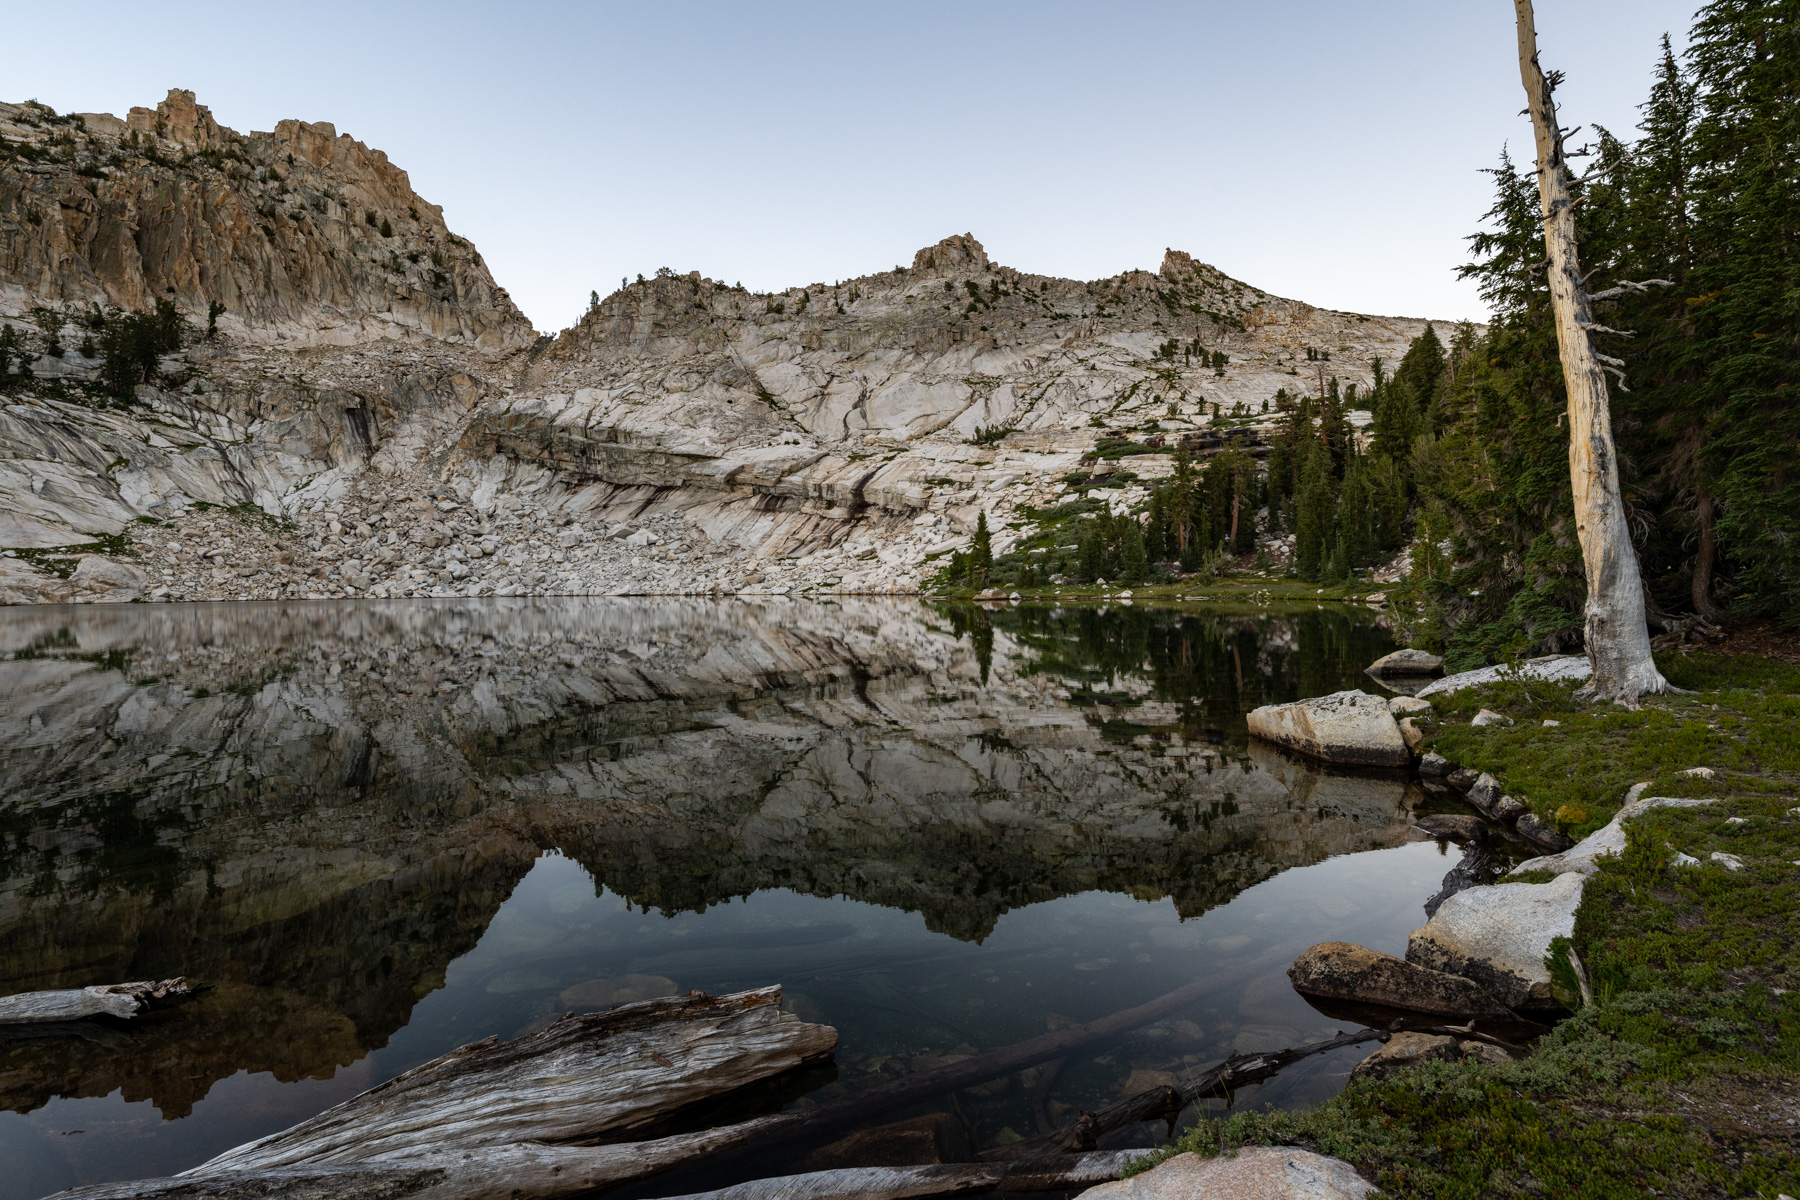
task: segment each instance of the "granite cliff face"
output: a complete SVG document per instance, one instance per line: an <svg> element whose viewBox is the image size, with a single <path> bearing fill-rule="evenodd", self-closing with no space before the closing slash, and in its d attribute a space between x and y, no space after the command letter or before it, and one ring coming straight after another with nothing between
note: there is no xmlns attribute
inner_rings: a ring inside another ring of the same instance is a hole
<svg viewBox="0 0 1800 1200"><path fill-rule="evenodd" d="M0 1106L29 1108L51 1094L103 1094L117 1086L179 1114L220 1077L245 1068L295 1079L346 1064L399 1028L544 849L558 848L634 903L682 912L775 886L921 912L929 928L977 940L1009 909L1094 888L1168 897L1192 917L1287 867L1413 839L1403 781L1330 776L1196 729L1183 706L1149 700L1071 703L1062 680L1003 629L985 655L917 605L851 599L835 606L774 598L760 602L642 601L604 605L565 600L332 608L301 603L262 609L142 606L16 612L0 634L0 993L187 972L217 986L196 1018L174 1023L128 1056L66 1041L0 1081ZM1201 641L1259 640L1277 657L1294 637L1280 622L1225 622Z"/></svg>
<svg viewBox="0 0 1800 1200"><path fill-rule="evenodd" d="M108 114L56 115L42 105L0 103L0 311L49 304L99 304L139 310L162 296L200 314L213 302L224 305L223 327L243 338L289 344L342 344L423 337L498 349L530 344L532 329L471 246L448 230L440 208L415 194L404 170L328 123L281 121L273 132L242 134L221 126L190 91L173 89L155 109L133 108L123 121Z"/></svg>
<svg viewBox="0 0 1800 1200"><path fill-rule="evenodd" d="M283 121L272 134L236 135L179 90L152 111L61 118L34 104L0 106L0 320L24 350L25 370L0 381L0 555L0 601L427 595L914 590L988 511L1004 552L1021 507L1054 502L1068 473L1107 431L1215 447L1220 423L1253 427L1276 392L1367 383L1371 358L1397 359L1424 322L1327 311L1267 294L1172 249L1158 267L1083 283L996 265L970 234L949 237L887 273L764 294L666 268L594 300L585 318L553 340L534 336L473 251L383 155L325 126ZM137 307L170 298L196 331L130 399L105 396L81 323L91 303ZM1140 483L1114 493L1123 507L1171 465L1166 453L1133 458ZM198 336L213 302L226 306L213 336Z"/></svg>

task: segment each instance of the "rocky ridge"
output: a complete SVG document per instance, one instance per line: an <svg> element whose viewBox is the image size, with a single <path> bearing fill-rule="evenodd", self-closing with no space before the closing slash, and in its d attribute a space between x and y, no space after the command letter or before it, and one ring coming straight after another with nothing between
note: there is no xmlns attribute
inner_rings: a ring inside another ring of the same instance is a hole
<svg viewBox="0 0 1800 1200"><path fill-rule="evenodd" d="M762 295L691 272L626 281L557 338L536 340L479 260L382 155L325 126L283 121L273 134L235 135L181 91L152 111L60 118L33 104L0 107L0 317L28 347L28 375L0 389L0 600L18 603L84 599L917 590L987 512L1003 553L1034 510L1055 504L1107 436L1152 450L1112 463L1116 510L1140 501L1181 440L1202 456L1231 436L1253 444L1275 392L1368 384L1371 358L1396 361L1424 321L1333 312L1273 296L1171 249L1158 268L1085 283L1002 267L967 233L919 251L910 267ZM199 326L214 302L226 305L213 336L194 336L128 404L97 403L91 385L100 363L48 329L84 303L136 306L166 294Z"/></svg>

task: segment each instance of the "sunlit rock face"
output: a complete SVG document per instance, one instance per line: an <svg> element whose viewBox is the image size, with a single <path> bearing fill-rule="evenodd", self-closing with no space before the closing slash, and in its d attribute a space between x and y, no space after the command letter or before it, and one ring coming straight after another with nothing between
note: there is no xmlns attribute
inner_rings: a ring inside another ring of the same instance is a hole
<svg viewBox="0 0 1800 1200"><path fill-rule="evenodd" d="M1323 668L1291 645L1334 646L1350 671L1381 647L1336 613L1285 618L939 612L905 603L458 601L406 606L130 607L14 610L0 633L0 992L187 974L217 985L198 1010L125 1064L99 1046L39 1050L62 1065L0 1078L0 1102L16 1107L119 1087L180 1112L221 1076L245 1067L294 1079L345 1064L401 1027L543 849L560 849L632 902L674 912L775 887L919 911L932 930L980 940L1008 909L1093 888L1167 897L1193 916L1284 868L1408 839L1405 783L1395 778L1326 775L1243 742L1241 713Z"/></svg>

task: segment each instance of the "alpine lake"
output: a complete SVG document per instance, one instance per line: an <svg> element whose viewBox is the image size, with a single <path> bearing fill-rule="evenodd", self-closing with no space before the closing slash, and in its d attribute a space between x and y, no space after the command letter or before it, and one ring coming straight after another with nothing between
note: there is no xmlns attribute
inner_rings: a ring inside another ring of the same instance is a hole
<svg viewBox="0 0 1800 1200"><path fill-rule="evenodd" d="M839 1030L836 1058L739 1099L733 1118L819 1100L1123 1010L1210 976L1221 985L1191 1006L1115 1040L882 1119L941 1113L939 1132L970 1150L1009 1142L1242 1052L1293 1046L1356 1027L1318 1012L1292 991L1284 969L1309 944L1340 939L1398 955L1456 853L1409 826L1431 799L1404 773L1329 772L1247 739L1244 714L1256 706L1374 684L1361 669L1395 646L1373 611L1345 606L991 605L900 599L716 599L580 598L0 608L0 994L183 976L205 987L192 1002L134 1020L0 1031L0 1200L26 1200L79 1184L171 1174L315 1114L462 1044L537 1030L559 1016L655 996L782 985L787 1008ZM1203 1108L1308 1106L1339 1090L1367 1045L1319 1055ZM663 1196L844 1158L818 1147L652 1180L618 1195ZM1170 1138L1161 1119L1113 1132L1102 1147L1153 1146Z"/></svg>

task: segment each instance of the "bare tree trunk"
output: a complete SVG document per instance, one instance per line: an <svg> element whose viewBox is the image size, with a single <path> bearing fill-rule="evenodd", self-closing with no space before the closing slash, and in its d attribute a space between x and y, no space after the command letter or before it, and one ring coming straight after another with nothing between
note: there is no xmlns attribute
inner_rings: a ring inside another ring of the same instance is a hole
<svg viewBox="0 0 1800 1200"><path fill-rule="evenodd" d="M1695 610L1702 618L1715 619L1721 614L1711 595L1716 558L1716 536L1713 498L1704 487L1696 487L1696 516L1698 527L1698 541L1691 582L1691 598Z"/></svg>
<svg viewBox="0 0 1800 1200"><path fill-rule="evenodd" d="M1654 664L1645 617L1643 587L1622 501L1605 376L1588 331L1596 324L1579 263L1570 182L1550 84L1538 63L1532 0L1515 0L1521 75L1535 131L1549 283L1568 400L1571 475L1577 528L1586 570L1585 641L1594 672L1578 696L1632 703L1642 694L1667 692L1668 686Z"/></svg>

